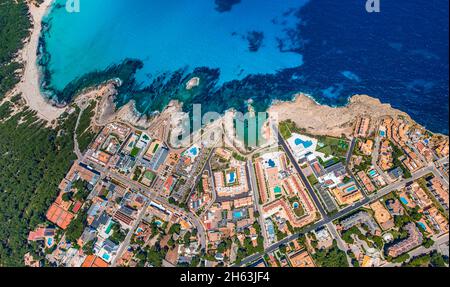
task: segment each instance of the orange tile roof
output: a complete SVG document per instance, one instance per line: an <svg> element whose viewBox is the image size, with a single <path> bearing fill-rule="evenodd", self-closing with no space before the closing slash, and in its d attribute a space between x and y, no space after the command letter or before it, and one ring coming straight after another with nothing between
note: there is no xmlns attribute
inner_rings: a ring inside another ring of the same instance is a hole
<svg viewBox="0 0 450 287"><path fill-rule="evenodd" d="M54 202L47 212L46 216L48 220L57 225L64 230L68 227L74 216L74 215L67 211L66 211L62 208L56 204Z"/></svg>
<svg viewBox="0 0 450 287"><path fill-rule="evenodd" d="M85 260L81 266L82 267L90 267L92 266L94 261L96 257L95 255L91 255L87 256Z"/></svg>
<svg viewBox="0 0 450 287"><path fill-rule="evenodd" d="M92 266L92 267L99 268L104 268L109 267L109 264L100 258L98 256L95 260L93 265Z"/></svg>
<svg viewBox="0 0 450 287"><path fill-rule="evenodd" d="M100 258L94 255L89 255L85 260L81 266L81 267L88 268L102 268L109 267L109 264Z"/></svg>
<svg viewBox="0 0 450 287"><path fill-rule="evenodd" d="M45 228L39 228L34 231L29 232L28 241L33 241L42 240L44 237L45 232Z"/></svg>

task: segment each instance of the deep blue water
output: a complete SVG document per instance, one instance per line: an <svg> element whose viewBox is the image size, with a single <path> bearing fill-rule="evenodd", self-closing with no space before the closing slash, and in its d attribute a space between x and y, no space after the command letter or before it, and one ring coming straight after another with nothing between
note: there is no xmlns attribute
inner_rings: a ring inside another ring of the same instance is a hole
<svg viewBox="0 0 450 287"><path fill-rule="evenodd" d="M203 111L223 111L232 107L245 111L248 99L253 99L255 108L260 111L265 110L274 99L290 100L295 92L308 92L319 102L332 105L346 105L349 96L356 94L369 94L408 113L417 121L433 131L448 134L448 0L411 0L407 1L381 0L381 13L366 13L364 0L282 0L196 0L192 1L176 0L114 0L81 0L81 13L68 14L64 8L54 8L45 21L48 28L43 37L47 55L42 62L47 76L44 89L53 91L53 97L62 102L70 100L70 94L62 92L88 72L102 71L127 59L142 60L143 66L128 82L117 101L119 105L135 99L139 111L145 113L161 109L173 98L184 102L187 111L192 103L203 103ZM193 75L202 78L200 87L188 92L184 88L186 83Z"/></svg>

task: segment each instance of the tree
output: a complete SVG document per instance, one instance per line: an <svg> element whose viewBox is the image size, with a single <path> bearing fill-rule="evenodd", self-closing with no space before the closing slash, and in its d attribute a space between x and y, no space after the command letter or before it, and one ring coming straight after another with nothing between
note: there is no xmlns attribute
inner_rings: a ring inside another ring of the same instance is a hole
<svg viewBox="0 0 450 287"><path fill-rule="evenodd" d="M172 224L172 225L169 230L169 234L180 234L181 230L181 225L177 223L176 224Z"/></svg>
<svg viewBox="0 0 450 287"><path fill-rule="evenodd" d="M341 250L335 245L332 245L334 246L328 249L321 249L317 250L313 257L318 266L323 267L349 267L347 259L345 252Z"/></svg>
<svg viewBox="0 0 450 287"><path fill-rule="evenodd" d="M72 193L68 192L64 193L62 196L62 200L66 202L68 202L72 200Z"/></svg>
<svg viewBox="0 0 450 287"><path fill-rule="evenodd" d="M427 249L431 248L434 244L435 242L430 238L425 238L423 241L422 245Z"/></svg>
<svg viewBox="0 0 450 287"><path fill-rule="evenodd" d="M67 240L72 243L76 243L77 241L81 236L87 223L86 221L87 217L87 211L84 210L73 220L72 221L68 227L65 234Z"/></svg>

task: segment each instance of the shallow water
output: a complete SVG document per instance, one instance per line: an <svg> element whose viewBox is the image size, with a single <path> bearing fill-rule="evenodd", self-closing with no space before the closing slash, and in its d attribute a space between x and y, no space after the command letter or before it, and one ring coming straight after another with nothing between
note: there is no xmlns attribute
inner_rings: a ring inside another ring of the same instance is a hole
<svg viewBox="0 0 450 287"><path fill-rule="evenodd" d="M133 81L117 100L119 105L135 99L138 111L147 113L161 109L172 99L184 101L186 111L192 103L203 103L203 111L222 111L233 108L246 112L248 99L253 99L256 111L264 111L274 99L290 100L293 94L300 91L310 93L318 102L333 105L344 105L352 94L368 94L407 112L417 121L433 131L448 133L448 1L436 0L416 0L404 1L382 0L382 13L368 14L364 8L364 0L335 1L331 0L314 0L310 1L288 0L278 1L244 0L230 7L230 11L218 12L213 0L135 0L131 1L81 0L81 13L68 14L64 8L54 8L46 20L49 28L43 40L50 59L45 65L49 76L47 89L61 91L71 82L89 72L101 70L130 58L141 60L144 65L137 73ZM183 88L191 76L200 76L202 85L191 92ZM58 4L66 0L57 0Z"/></svg>

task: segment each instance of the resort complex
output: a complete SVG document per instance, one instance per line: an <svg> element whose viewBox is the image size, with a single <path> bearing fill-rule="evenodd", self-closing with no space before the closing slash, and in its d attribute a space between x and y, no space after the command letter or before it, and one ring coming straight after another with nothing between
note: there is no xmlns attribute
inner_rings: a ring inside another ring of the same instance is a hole
<svg viewBox="0 0 450 287"><path fill-rule="evenodd" d="M210 144L202 137L186 148L174 149L162 138L155 137L152 129L143 130L123 122L111 122L101 128L91 143L75 162L59 186L59 194L46 213L47 222L30 232L27 240L40 243L46 255L44 261L54 266L94 267L137 266L207 266L276 266L309 267L328 266L327 254L332 252L341 266L398 266L417 254L431 249L448 254L448 158L447 139L425 133L422 129L401 119L384 118L378 121L362 118L355 122L354 134L350 137L317 136L303 133L291 122L280 122L279 145L267 145L247 154L233 147ZM41 265L28 253L24 261L31 266Z"/></svg>
<svg viewBox="0 0 450 287"><path fill-rule="evenodd" d="M303 275L286 268L355 267L449 267L448 37L441 34L448 31L448 1L437 0L385 1L376 1L222 0L196 1L162 0L140 1L78 1L56 0L0 0L0 267L68 267L101 268L140 267L151 275L142 278L162 279L166 286L216 286L219 282L231 286L281 286L277 279L294 274L296 282L304 282ZM337 276L314 276L317 283L328 277L337 282ZM179 267L165 275L161 267ZM97 276L103 285L110 276Z"/></svg>

